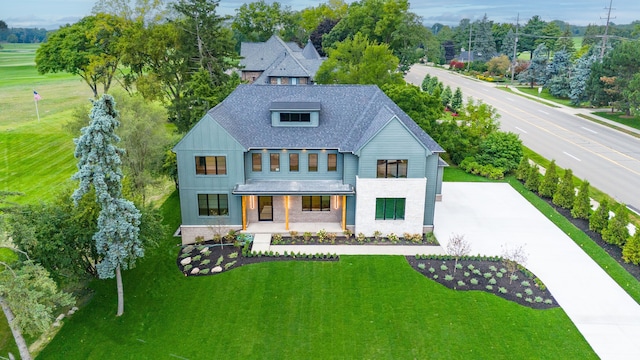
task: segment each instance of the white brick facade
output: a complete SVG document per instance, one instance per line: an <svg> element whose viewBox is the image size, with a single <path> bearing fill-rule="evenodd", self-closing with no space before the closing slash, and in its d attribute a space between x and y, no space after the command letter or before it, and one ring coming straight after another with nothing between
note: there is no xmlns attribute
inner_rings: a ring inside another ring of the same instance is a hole
<svg viewBox="0 0 640 360"><path fill-rule="evenodd" d="M423 224L427 178L404 178L396 179L362 178L356 177L356 194L357 192L355 227L356 233L363 233L368 236L372 235L375 230L379 231L385 236L390 233L402 236L404 232L414 234L423 232ZM404 220L375 220L376 204L376 198L406 198Z"/></svg>

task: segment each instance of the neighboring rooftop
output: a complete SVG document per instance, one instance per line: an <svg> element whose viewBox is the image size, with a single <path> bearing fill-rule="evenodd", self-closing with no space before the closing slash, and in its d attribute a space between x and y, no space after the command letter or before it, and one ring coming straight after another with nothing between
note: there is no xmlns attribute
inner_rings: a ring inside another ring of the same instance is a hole
<svg viewBox="0 0 640 360"><path fill-rule="evenodd" d="M209 111L205 117L194 127L193 131L204 122L213 121L218 123L246 149L280 148L297 149L337 149L343 152L356 152L381 129L396 116L429 152L444 152L444 150L389 98L376 85L316 85L312 86L270 85L257 86L242 84L221 103ZM272 127L271 111L276 111L274 107L293 107L296 103L301 104L304 109L319 109L319 127Z"/></svg>
<svg viewBox="0 0 640 360"><path fill-rule="evenodd" d="M256 43L246 42L241 43L241 49L240 54L242 58L240 62L243 72L262 72L262 74L253 82L257 84L265 84L269 82L269 77L305 77L313 80L316 72L324 60L318 53L312 43L309 40L304 48L293 42L285 42L275 35L265 42Z"/></svg>

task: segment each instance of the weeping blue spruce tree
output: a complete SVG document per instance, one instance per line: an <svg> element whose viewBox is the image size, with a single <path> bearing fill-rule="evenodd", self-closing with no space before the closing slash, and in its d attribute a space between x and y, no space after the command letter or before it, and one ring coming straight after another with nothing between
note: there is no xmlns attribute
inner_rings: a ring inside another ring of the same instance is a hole
<svg viewBox="0 0 640 360"><path fill-rule="evenodd" d="M114 98L105 94L98 100L93 102L89 125L81 130L81 136L73 141L76 145L75 156L78 160L78 172L73 175L72 179L79 180L79 186L71 196L76 204L93 186L95 190L96 200L101 209L98 219L98 230L93 236L98 254L102 257L96 266L99 277L103 279L116 277L118 301L117 317L124 313L124 295L121 272L134 265L136 259L144 255L144 250L139 238L140 212L131 201L124 199L122 193L122 184L121 155L125 151L115 146L121 139L114 133L119 124Z"/></svg>

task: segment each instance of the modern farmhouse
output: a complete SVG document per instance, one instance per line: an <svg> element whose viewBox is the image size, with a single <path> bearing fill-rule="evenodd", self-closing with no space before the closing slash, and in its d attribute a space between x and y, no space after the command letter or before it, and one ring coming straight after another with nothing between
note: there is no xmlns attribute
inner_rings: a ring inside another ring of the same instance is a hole
<svg viewBox="0 0 640 360"><path fill-rule="evenodd" d="M435 203L440 193L444 162L440 160L441 147L375 85L317 85L311 86L255 85L240 85L232 94L205 115L173 149L177 156L182 221L181 232L183 243L192 243L200 235L211 238L213 232L240 229L251 231L251 227L266 223L279 232L294 230L300 225L331 224L336 228L371 235L375 230L385 234L422 233L433 229Z"/></svg>

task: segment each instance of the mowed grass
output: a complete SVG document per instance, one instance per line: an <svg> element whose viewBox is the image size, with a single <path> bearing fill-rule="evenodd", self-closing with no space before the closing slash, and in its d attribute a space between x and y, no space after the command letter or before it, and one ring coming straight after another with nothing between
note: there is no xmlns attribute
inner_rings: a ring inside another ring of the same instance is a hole
<svg viewBox="0 0 640 360"><path fill-rule="evenodd" d="M124 272L125 314L120 318L115 317L116 298L115 281L94 281L95 295L90 303L69 319L58 334L37 359L156 359L160 358L213 359L355 359L550 358L598 358L562 309L533 310L483 292L456 292L424 277L411 269L404 258L399 256L342 256L339 262L274 262L245 266L220 275L195 278L185 277L177 270L178 239L168 236L159 247L151 250L135 269ZM162 206L171 233L179 223L179 199L175 193Z"/></svg>
<svg viewBox="0 0 640 360"><path fill-rule="evenodd" d="M67 74L39 75L35 68L35 51L38 45L28 44L6 44L5 49L0 50L0 190L21 192L25 195L7 199L20 203L32 203L42 200L50 200L75 171L75 166L73 137L80 134L71 134L64 129L64 125L70 120L73 110L79 105L88 103L92 94L89 88L79 77ZM38 102L39 120L36 114L36 106L33 95L34 88L43 98Z"/></svg>

